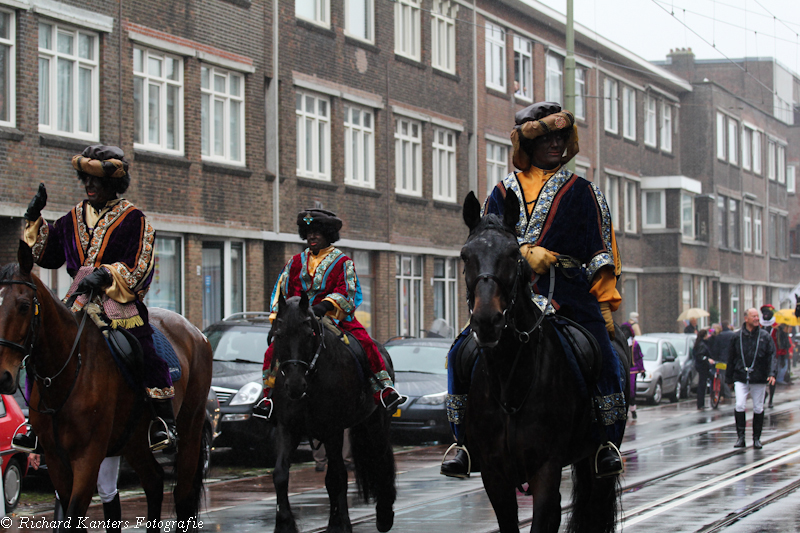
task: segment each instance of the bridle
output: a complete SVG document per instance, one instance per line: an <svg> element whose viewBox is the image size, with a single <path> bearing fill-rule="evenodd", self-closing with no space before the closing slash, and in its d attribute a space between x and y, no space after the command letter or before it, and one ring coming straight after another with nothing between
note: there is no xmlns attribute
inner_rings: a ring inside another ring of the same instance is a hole
<svg viewBox="0 0 800 533"><path fill-rule="evenodd" d="M325 346L324 326L322 324L322 320L314 318L313 321L318 326L319 330L314 330L313 335L319 338L319 339L315 353L310 363L302 359L291 359L280 362L280 373L285 376L284 370L287 365L296 365L305 368L304 374L305 378L314 373L316 367L316 363L322 350Z"/></svg>
<svg viewBox="0 0 800 533"><path fill-rule="evenodd" d="M39 302L37 296L37 287L34 283L22 280L7 279L5 280L0 280L0 284L5 285L15 285L13 284L25 285L33 290L33 296L32 300L33 308L33 315L31 319L31 323L24 344L19 344L0 337L0 346L8 347L17 350L23 354L23 361L30 355L37 337L39 323L40 319L39 312Z"/></svg>

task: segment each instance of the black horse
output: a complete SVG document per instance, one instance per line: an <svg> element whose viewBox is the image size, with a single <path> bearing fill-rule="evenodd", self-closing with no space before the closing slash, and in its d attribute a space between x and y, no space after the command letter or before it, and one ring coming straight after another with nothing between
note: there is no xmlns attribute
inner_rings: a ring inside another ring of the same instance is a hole
<svg viewBox="0 0 800 533"><path fill-rule="evenodd" d="M461 251L466 285L472 305L470 324L476 340L484 347L470 387L466 423L468 441L482 468L483 483L495 511L501 533L519 532L516 488L527 482L533 497L533 518L531 532L557 532L561 521L560 481L563 466L573 465L573 508L569 531L582 532L610 532L615 530L618 504L617 478L595 479L592 462L599 443L592 433L592 407L588 396L580 392L578 379L569 366L553 325L545 319L537 305L532 302L529 282L533 271L521 255L514 228L519 216L518 198L510 190L506 198L504 220L495 215L480 216L480 204L472 192L463 204L463 217L471 232ZM628 353L621 344L617 353Z"/></svg>
<svg viewBox="0 0 800 533"><path fill-rule="evenodd" d="M365 360L362 367L339 337L316 318L310 308L307 295L284 298L280 295L279 311L273 325L274 356L280 367L273 394L275 408L277 460L273 477L277 495L276 533L293 533L298 531L288 500L289 458L304 436L312 437L324 443L328 460L328 469L325 481L331 503L327 533L352 532L347 503L347 473L342 456L344 428L349 428L358 491L364 501L376 500L376 527L380 532L390 531L394 518L393 505L396 497L394 456L389 437L390 416L385 410L376 408L364 374L368 367ZM385 350L381 350L389 373L393 377L391 362Z"/></svg>

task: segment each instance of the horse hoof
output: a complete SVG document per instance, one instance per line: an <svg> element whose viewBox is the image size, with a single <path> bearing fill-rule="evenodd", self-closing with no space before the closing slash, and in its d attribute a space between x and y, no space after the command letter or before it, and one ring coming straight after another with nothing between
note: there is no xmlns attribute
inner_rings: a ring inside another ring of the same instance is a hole
<svg viewBox="0 0 800 533"><path fill-rule="evenodd" d="M380 513L379 511L376 521L376 527L378 531L384 533L389 531L393 528L394 513L391 509L388 513Z"/></svg>

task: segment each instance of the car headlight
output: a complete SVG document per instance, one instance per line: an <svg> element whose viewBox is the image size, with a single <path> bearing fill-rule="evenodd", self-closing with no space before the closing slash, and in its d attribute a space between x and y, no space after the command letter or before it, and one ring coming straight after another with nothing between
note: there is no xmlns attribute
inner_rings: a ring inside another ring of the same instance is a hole
<svg viewBox="0 0 800 533"><path fill-rule="evenodd" d="M244 405L253 404L259 400L263 392L263 388L261 384L256 382L250 382L243 386L239 390L230 401L229 405Z"/></svg>
<svg viewBox="0 0 800 533"><path fill-rule="evenodd" d="M416 403L418 405L439 405L444 403L447 395L447 391L439 393L423 396L418 399Z"/></svg>

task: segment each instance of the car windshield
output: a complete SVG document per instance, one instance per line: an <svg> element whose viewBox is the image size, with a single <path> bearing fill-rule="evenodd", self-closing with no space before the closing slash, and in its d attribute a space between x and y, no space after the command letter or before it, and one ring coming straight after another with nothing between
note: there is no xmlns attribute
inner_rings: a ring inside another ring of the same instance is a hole
<svg viewBox="0 0 800 533"><path fill-rule="evenodd" d="M239 326L223 329L214 329L206 333L212 348L215 360L222 361L228 361L249 362L262 364L267 346L267 338L270 328L261 326L257 327Z"/></svg>
<svg viewBox="0 0 800 533"><path fill-rule="evenodd" d="M445 365L448 347L428 346L424 346L408 344L387 345L386 350L390 353L395 371L418 372L436 374L446 374L447 372Z"/></svg>
<svg viewBox="0 0 800 533"><path fill-rule="evenodd" d="M658 342L642 340L637 342L642 350L643 360L648 361L658 361Z"/></svg>

